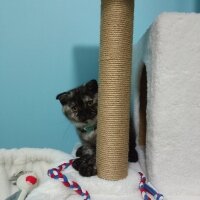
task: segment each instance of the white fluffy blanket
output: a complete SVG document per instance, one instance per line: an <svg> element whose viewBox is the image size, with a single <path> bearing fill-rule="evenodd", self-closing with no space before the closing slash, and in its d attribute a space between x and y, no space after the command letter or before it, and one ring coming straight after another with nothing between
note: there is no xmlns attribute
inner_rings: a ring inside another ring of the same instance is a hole
<svg viewBox="0 0 200 200"><path fill-rule="evenodd" d="M58 162L66 160L70 158L70 156L60 151L49 149L24 148L20 149L13 149L9 150L5 149L0 149L0 176L1 174L0 183L0 200L3 200L18 190L19 189L15 186L9 181L11 177L21 171L32 171L36 173L39 178L41 184L46 181L47 177L47 170L53 166Z"/></svg>
<svg viewBox="0 0 200 200"><path fill-rule="evenodd" d="M40 183L38 187L33 190L28 196L26 200L42 200L46 199L51 200L73 200L83 200L83 198L79 196L69 189L62 185L59 181L51 179L47 176L47 170L69 160L74 158L70 155L57 150L47 149L41 149L24 148L20 149L16 149L8 150L4 149L0 150L0 175L1 173L0 186L1 190L0 195L0 199L3 200L12 194L17 191L17 187L12 185L9 180L13 175L22 170L27 171L32 171L38 175ZM89 192L92 200L98 200L102 199L107 200L141 200L141 196L138 189L139 179L138 171L141 171L140 166L137 162L136 164L130 164L127 178L119 181L108 181L100 179L96 176L88 178L82 177L71 167L70 167L63 172L66 175L72 180L78 182L81 187Z"/></svg>

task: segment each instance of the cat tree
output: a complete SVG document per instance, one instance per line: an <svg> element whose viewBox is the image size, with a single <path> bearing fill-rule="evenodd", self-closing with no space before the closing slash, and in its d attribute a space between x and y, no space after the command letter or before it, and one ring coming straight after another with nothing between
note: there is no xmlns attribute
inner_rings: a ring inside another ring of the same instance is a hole
<svg viewBox="0 0 200 200"><path fill-rule="evenodd" d="M111 180L117 180L125 178L127 176L128 168L128 149L130 106L130 97L131 75L132 51L133 21L134 0L102 0L101 5L101 19L100 54L99 92L98 113L98 125L97 148L97 164L98 176L101 178Z"/></svg>
<svg viewBox="0 0 200 200"><path fill-rule="evenodd" d="M170 13L160 15L136 46L134 65L134 119L137 134L146 133L146 140L139 140L140 145L146 143L145 151L139 151L140 162L128 167L128 144L131 70L132 46L132 35L134 0L102 0L101 40L100 57L100 73L97 150L97 156L98 178L94 176L87 179L81 176L73 169L67 172L72 180L77 180L81 187L89 190L92 200L141 200L142 198L138 190L139 177L138 171L145 171L152 184L165 195L167 200L199 200L200 192L199 188L200 182L200 144L200 95L199 91L200 79L200 58L199 54L200 44L200 14ZM34 171L38 176L41 184L28 196L26 200L61 199L73 200L77 199L71 191L46 178L48 169L65 160L71 160L74 156L52 149L21 148L23 149L0 149L0 168L1 178L0 185L1 189L0 199L5 199L18 189L11 182L11 177L21 171ZM140 116L140 109L143 104L144 116ZM119 181L107 181L102 179L115 180L124 179ZM139 124L146 123L144 127Z"/></svg>

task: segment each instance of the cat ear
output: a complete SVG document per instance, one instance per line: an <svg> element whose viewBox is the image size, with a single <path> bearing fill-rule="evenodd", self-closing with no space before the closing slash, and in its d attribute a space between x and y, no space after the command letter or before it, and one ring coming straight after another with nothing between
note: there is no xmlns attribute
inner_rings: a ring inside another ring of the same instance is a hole
<svg viewBox="0 0 200 200"><path fill-rule="evenodd" d="M56 97L57 101L58 99L62 105L63 105L67 104L69 97L69 92L65 92L58 94Z"/></svg>
<svg viewBox="0 0 200 200"><path fill-rule="evenodd" d="M93 92L96 93L98 90L98 84L96 80L92 80L86 83L87 90L88 89Z"/></svg>

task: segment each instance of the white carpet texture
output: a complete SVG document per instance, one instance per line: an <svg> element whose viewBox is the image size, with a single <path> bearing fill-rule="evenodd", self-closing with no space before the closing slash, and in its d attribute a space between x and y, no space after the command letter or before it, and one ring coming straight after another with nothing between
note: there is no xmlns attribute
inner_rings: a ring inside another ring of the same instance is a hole
<svg viewBox="0 0 200 200"><path fill-rule="evenodd" d="M150 28L138 44L135 50L134 77L134 101L135 105L134 110L136 127L138 133L139 121L138 115L139 111L139 82L143 64L145 64L147 73L147 108L146 115L147 121L146 162L147 172L150 180L165 196L167 200L195 200L200 199L200 14L163 13Z"/></svg>

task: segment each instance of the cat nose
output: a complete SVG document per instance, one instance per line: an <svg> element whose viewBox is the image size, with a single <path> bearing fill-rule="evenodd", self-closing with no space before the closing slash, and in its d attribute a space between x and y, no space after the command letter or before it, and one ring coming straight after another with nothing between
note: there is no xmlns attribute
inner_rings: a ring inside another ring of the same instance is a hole
<svg viewBox="0 0 200 200"><path fill-rule="evenodd" d="M86 122L87 120L87 118L85 117L81 117L80 121L82 122Z"/></svg>
<svg viewBox="0 0 200 200"><path fill-rule="evenodd" d="M85 122L87 119L87 118L86 114L82 113L81 114L80 113L78 117L81 122Z"/></svg>

